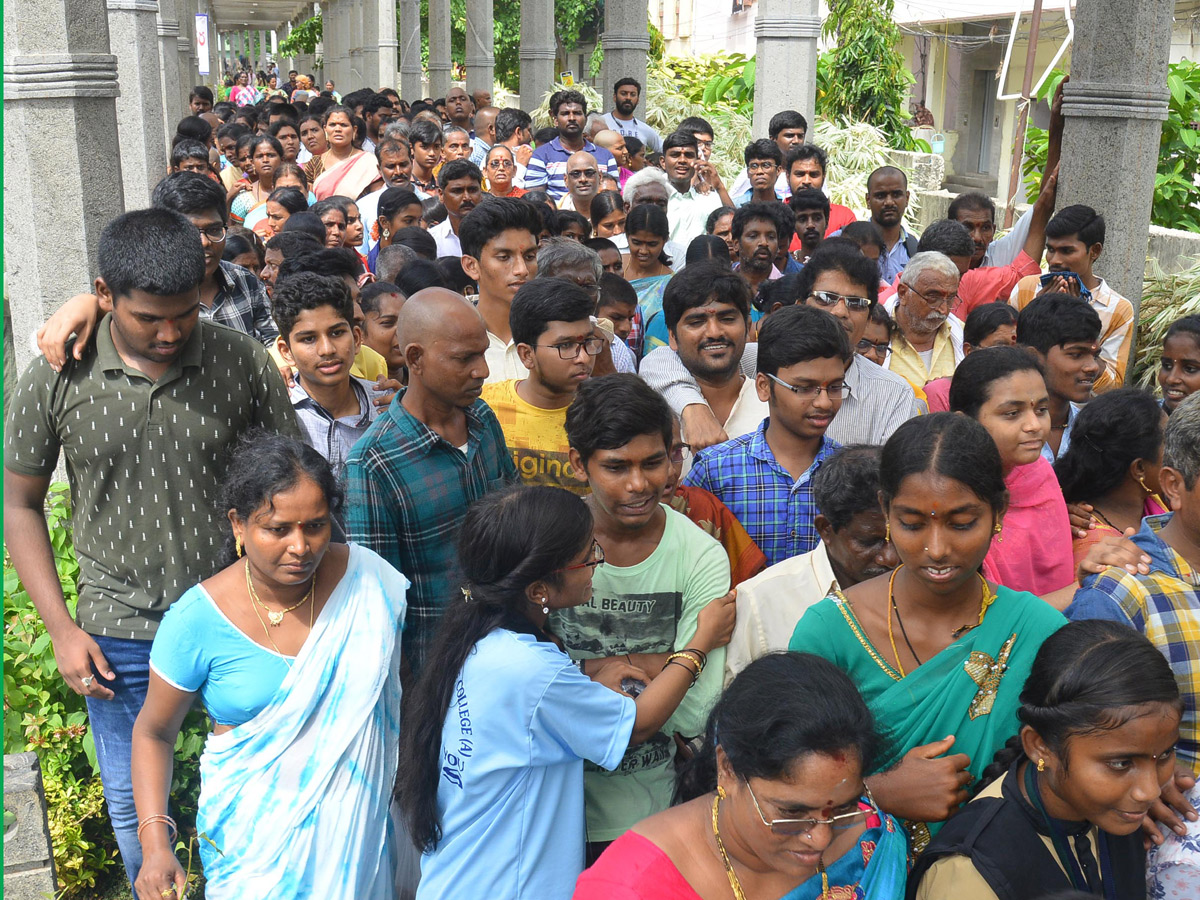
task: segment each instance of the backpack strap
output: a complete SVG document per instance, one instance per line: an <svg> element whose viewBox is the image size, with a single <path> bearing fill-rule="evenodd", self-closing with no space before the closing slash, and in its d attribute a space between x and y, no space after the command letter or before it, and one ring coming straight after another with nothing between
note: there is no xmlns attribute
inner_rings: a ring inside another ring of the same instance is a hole
<svg viewBox="0 0 1200 900"><path fill-rule="evenodd" d="M910 259L918 252L918 246L919 242L917 237L911 233L908 233L905 239L905 245L906 251Z"/></svg>
<svg viewBox="0 0 1200 900"><path fill-rule="evenodd" d="M906 900L915 900L917 889L924 874L937 860L956 855L967 856L1000 900L1028 900L1062 890L1069 890L1071 885L1046 846L1017 807L1003 798L987 797L974 800L960 813L949 820L915 864L909 880Z"/></svg>

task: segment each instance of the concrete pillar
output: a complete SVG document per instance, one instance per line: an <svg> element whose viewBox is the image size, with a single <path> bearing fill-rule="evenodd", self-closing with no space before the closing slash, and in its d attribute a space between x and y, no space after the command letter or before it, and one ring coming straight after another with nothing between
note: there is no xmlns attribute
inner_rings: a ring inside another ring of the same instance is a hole
<svg viewBox="0 0 1200 900"><path fill-rule="evenodd" d="M107 0L108 21L111 45L122 49L118 57L118 77L120 89L116 103L123 176L125 207L131 209L143 208L149 205L150 191L166 173L167 167L163 88L159 58L157 23L158 3L154 0Z"/></svg>
<svg viewBox="0 0 1200 900"><path fill-rule="evenodd" d="M421 35L420 0L399 0L400 21L398 38L400 61L400 84L399 91L402 98L411 104L424 96L422 86Z"/></svg>
<svg viewBox="0 0 1200 900"><path fill-rule="evenodd" d="M817 42L821 29L818 0L761 0L755 21L757 73L788 73L786 78L757 77L752 128L755 137L766 137L771 116L785 109L793 109L802 113L810 123L815 117ZM611 91L611 79L605 86Z"/></svg>
<svg viewBox="0 0 1200 900"><path fill-rule="evenodd" d="M377 90L386 87L397 88L397 50L398 46L396 8L396 0L365 0L363 25L364 43L364 77L367 83Z"/></svg>
<svg viewBox="0 0 1200 900"><path fill-rule="evenodd" d="M182 86L177 45L179 26L177 15L177 0L159 0L157 20L158 52L158 61L162 74L161 84L164 130L164 137L168 139L173 132L175 123L182 117L184 110L177 105L182 92Z"/></svg>
<svg viewBox="0 0 1200 900"><path fill-rule="evenodd" d="M492 92L494 88L494 29L493 0L466 0L465 70L466 80L466 90L468 94L481 90Z"/></svg>
<svg viewBox="0 0 1200 900"><path fill-rule="evenodd" d="M555 27L555 10L553 0L524 0L521 7L520 80L519 85L521 109L531 113L539 107L544 94L552 89L554 83L556 52Z"/></svg>
<svg viewBox="0 0 1200 900"><path fill-rule="evenodd" d="M194 17L196 10L195 0L178 0L178 17L179 27L176 48L180 77L180 111L187 107L187 102L191 87L195 84L197 76L194 52Z"/></svg>
<svg viewBox="0 0 1200 900"><path fill-rule="evenodd" d="M1174 0L1147 0L1133 5L1119 0L1089 0L1077 7L1075 48L1087 48L1087 52L1072 53L1071 80L1064 86L1063 113L1065 117L1058 208L1083 203L1104 214L1109 227L1098 269L1111 286L1139 308L1162 123L1168 116L1169 94L1167 83Z"/></svg>
<svg viewBox="0 0 1200 900"><path fill-rule="evenodd" d="M105 0L10 0L3 4L4 196L9 209L21 212L4 216L4 267L13 320L15 360L21 369L34 358L33 335L48 315L69 297L90 286L96 274L96 251L100 230L124 209L116 112L117 60L110 50Z"/></svg>
<svg viewBox="0 0 1200 900"><path fill-rule="evenodd" d="M48 823L47 806L38 757L33 751L19 754L5 755L3 760L5 825L4 834L4 869L3 884L5 894L14 900L55 896L57 892L53 852Z"/></svg>
<svg viewBox="0 0 1200 900"><path fill-rule="evenodd" d="M363 0L349 0L348 9L350 45L349 59L350 77L350 82L356 90L361 87L377 88L379 86L373 83L373 79L368 77L364 67L364 5Z"/></svg>
<svg viewBox="0 0 1200 900"><path fill-rule="evenodd" d="M450 0L429 0L429 45L428 66L430 95L435 99L445 97L451 85L450 16Z"/></svg>
<svg viewBox="0 0 1200 900"><path fill-rule="evenodd" d="M611 94L612 85L621 77L634 77L644 86L646 82L647 61L649 48L648 14L645 0L606 0L604 30L601 38L604 54L600 90L601 97L608 98Z"/></svg>

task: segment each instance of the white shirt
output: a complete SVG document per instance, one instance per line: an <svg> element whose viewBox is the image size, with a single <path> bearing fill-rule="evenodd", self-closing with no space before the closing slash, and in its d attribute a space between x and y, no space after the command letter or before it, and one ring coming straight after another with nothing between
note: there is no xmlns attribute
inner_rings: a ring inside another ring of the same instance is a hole
<svg viewBox="0 0 1200 900"><path fill-rule="evenodd" d="M736 621L731 640L726 649L725 686L729 684L737 674L754 660L773 652L786 650L797 624L807 610L838 586L823 543L819 543L812 551L783 561L771 566L738 586Z"/></svg>
<svg viewBox="0 0 1200 900"><path fill-rule="evenodd" d="M725 420L721 424L730 440L757 430L763 419L769 415L768 403L759 399L754 377L743 377L743 382L738 395ZM691 468L692 457L684 459L683 468L680 474L681 480ZM681 425L681 434L684 444L688 442L687 430Z"/></svg>
<svg viewBox="0 0 1200 900"><path fill-rule="evenodd" d="M437 245L437 254L439 258L445 256L462 256L461 246L458 235L454 233L449 217L445 221L429 229L429 234L434 237Z"/></svg>
<svg viewBox="0 0 1200 900"><path fill-rule="evenodd" d="M826 432L827 437L843 444L863 443L881 445L904 421L921 414L922 410L916 400L911 386L905 379L878 366L856 353L846 372L845 381L851 388L851 395L845 399ZM639 368L639 374L651 387L660 392L678 414L687 406L704 402L703 395L676 353L668 347L660 347L646 354ZM757 343L747 343L740 365L742 373L753 379L757 369Z"/></svg>
<svg viewBox="0 0 1200 900"><path fill-rule="evenodd" d="M515 343L511 340L506 342L488 330L489 346L484 356L490 371L484 383L494 383L516 379L523 379L528 377L528 371L520 359Z"/></svg>
<svg viewBox="0 0 1200 900"><path fill-rule="evenodd" d="M685 193L681 193L668 183L669 197L667 210L670 230L670 240L681 244L685 249L693 238L704 234L708 216L722 205L719 194L714 191L707 194L698 193L693 186ZM681 255L680 264L684 261Z"/></svg>

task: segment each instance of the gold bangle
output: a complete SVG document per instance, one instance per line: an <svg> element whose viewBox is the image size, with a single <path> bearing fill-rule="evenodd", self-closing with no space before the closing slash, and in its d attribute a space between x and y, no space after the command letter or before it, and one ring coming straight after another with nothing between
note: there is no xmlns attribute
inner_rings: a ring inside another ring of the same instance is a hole
<svg viewBox="0 0 1200 900"><path fill-rule="evenodd" d="M177 826L173 818L166 814L150 815L139 822L136 834L137 840L141 841L141 834L145 827L157 823L162 823L167 825L168 829L168 841L171 842L178 836Z"/></svg>
<svg viewBox="0 0 1200 900"><path fill-rule="evenodd" d="M697 649L690 647L678 652L691 656L697 663L702 673L707 664L707 656L708 655Z"/></svg>

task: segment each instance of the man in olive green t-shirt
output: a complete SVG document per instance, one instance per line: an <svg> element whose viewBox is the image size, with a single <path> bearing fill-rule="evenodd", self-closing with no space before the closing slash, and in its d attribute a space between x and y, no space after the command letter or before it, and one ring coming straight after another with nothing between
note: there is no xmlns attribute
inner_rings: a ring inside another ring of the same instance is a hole
<svg viewBox="0 0 1200 900"><path fill-rule="evenodd" d="M221 516L215 507L220 469L230 450L252 427L298 435L294 414L278 373L260 343L239 331L199 321L199 288L205 272L204 250L197 228L176 211L153 209L124 214L111 222L100 236L96 290L105 313L91 346L57 372L41 357L22 373L9 412L6 433L4 487L4 533L15 567L52 640L58 668L69 686L86 698L110 817L131 883L142 864L130 774L131 728L147 692L150 646L163 611L190 586L212 574L218 566ZM72 537L79 564L79 599L74 619L64 601L45 520L44 500L61 453L65 453L73 509Z"/></svg>

